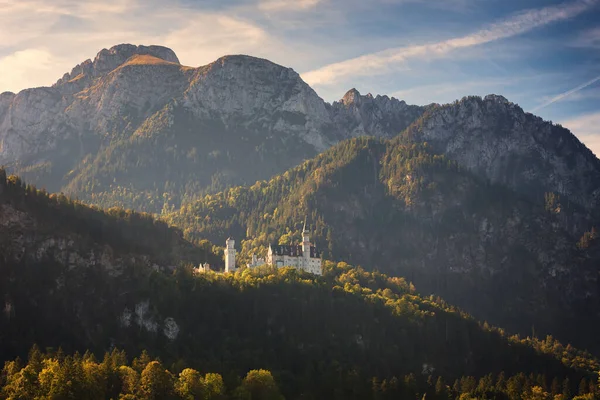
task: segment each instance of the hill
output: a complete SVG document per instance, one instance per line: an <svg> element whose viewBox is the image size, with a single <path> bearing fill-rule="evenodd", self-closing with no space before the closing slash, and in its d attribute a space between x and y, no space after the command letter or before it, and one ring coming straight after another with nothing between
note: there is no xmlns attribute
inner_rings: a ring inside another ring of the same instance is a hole
<svg viewBox="0 0 600 400"><path fill-rule="evenodd" d="M19 224L21 231L3 226L2 236L11 231L13 240L2 244L0 292L6 304L0 318L0 352L6 360L16 356L24 357L33 342L44 348L62 349L56 357L51 349L46 362L48 368L55 364L74 369L84 361L77 357L64 359L64 353L89 350L100 355L117 345L131 355L146 350L153 356L158 356L176 375L187 367L221 374L230 389L240 385L240 378L250 370L265 369L271 371L286 398L377 398L379 392L396 396L434 391L438 379L444 393L508 391L530 393L535 385L549 392L563 385L574 394L578 382L585 378L584 393L597 390L589 384L599 366L593 357L570 346L563 346L551 337L541 340L510 337L501 330L481 323L438 298L419 296L413 285L401 278L392 278L341 263L326 262L323 278L286 268L238 271L234 274L193 274L189 263L174 269L151 267L154 259L170 261L179 250L182 260L192 260L196 248L182 241L176 232L148 218L142 222L117 216L26 187L15 177L1 177L2 221ZM72 237L77 245L58 246L63 252L34 250L15 239L28 238L34 225L40 237L52 231L57 242ZM114 353L105 366L106 375L119 379L114 369L127 364L125 357ZM2 385L24 376L18 363L5 366ZM114 258L100 257L97 263L87 262L101 245L111 249ZM164 243L160 246L149 240L162 229L169 233L156 238ZM100 367L87 355L88 373ZM62 382L61 373L49 371L45 376L56 373L56 382ZM151 362L133 364L140 371ZM68 390L81 388L72 382ZM482 386L472 383L481 378Z"/></svg>
<svg viewBox="0 0 600 400"><path fill-rule="evenodd" d="M88 206L68 198L63 194L51 194L24 183L16 176L7 176L6 171L0 168L0 259L7 262L42 263L46 260L54 260L67 268L95 269L102 267L118 275L126 265L134 264L158 270L172 270L182 263L216 262L220 258L213 254L211 245L205 241L193 244L183 239L182 232L147 214L120 209L116 207L106 210Z"/></svg>
<svg viewBox="0 0 600 400"><path fill-rule="evenodd" d="M326 258L348 261L412 280L424 294L438 294L478 317L515 331L527 334L551 333L586 348L597 350L595 336L598 328L593 321L600 311L597 272L598 249L595 230L575 235L567 223L569 211L555 196L549 195L536 201L503 185L482 178L445 156L435 153L430 145L417 143L403 136L387 141L363 138L343 142L315 158L268 181L261 181L250 187L236 187L205 198L168 215L166 220L182 229L188 238L206 238L219 244L229 235L241 242L241 263L253 252L263 256L269 243L299 240L301 225L306 215L312 226L312 236Z"/></svg>

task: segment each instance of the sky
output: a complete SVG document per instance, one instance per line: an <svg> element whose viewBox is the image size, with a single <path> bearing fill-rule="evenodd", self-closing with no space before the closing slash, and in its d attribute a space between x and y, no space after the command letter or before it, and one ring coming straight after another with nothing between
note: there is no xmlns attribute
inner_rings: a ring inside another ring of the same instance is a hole
<svg viewBox="0 0 600 400"><path fill-rule="evenodd" d="M75 66L103 49L122 43L167 46L174 50L183 64L191 66L205 65L226 54L247 54L265 58L293 69L328 102L338 100L352 87L363 93L386 94L413 104L448 103L467 95L501 94L527 111L569 128L596 154L600 156L600 0L178 0L0 0L0 92L50 85Z"/></svg>

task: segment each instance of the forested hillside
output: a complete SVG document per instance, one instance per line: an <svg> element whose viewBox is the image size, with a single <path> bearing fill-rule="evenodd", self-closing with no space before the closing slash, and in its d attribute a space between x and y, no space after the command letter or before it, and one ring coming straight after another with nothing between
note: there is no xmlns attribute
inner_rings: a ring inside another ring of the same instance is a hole
<svg viewBox="0 0 600 400"><path fill-rule="evenodd" d="M317 154L315 148L296 138L282 138L272 134L266 135L262 131L236 124L229 126L220 121L198 121L193 112L175 102L167 105L149 118L127 137L115 140L98 150L98 154L85 160L67 176L68 183L64 187L65 192L78 196L87 202L105 207L116 206L159 213L182 203L192 201L206 193L212 193L242 183L249 183L272 176Z"/></svg>
<svg viewBox="0 0 600 400"><path fill-rule="evenodd" d="M3 285L3 294L11 299L11 312L3 316L3 354L8 355L20 344L22 357L27 352L26 343L36 342L45 347L61 348L67 352L89 349L97 354L115 345L135 355L146 348L151 355L160 357L175 375L188 368L221 374L230 389L237 387L241 376L254 369L267 369L272 372L286 398L343 398L361 399L378 398L377 392L390 391L389 396L435 390L433 384L441 377L444 393L511 391L529 394L536 385L542 390L575 393L584 378L586 391L595 390L597 360L569 346L565 347L550 337L544 340L508 337L500 330L481 324L439 299L418 297L413 287L402 279L369 273L342 263L338 265L327 263L323 279L300 273L293 269L248 271L228 275L207 274L195 277L184 268L171 277L160 273L132 272L127 276L111 278L99 271L93 277L94 289L83 283L92 278L81 271L66 271L47 267L41 283L34 277L13 288ZM32 270L13 270L11 274L4 270L2 276L25 278ZM5 379L9 382L8 372L16 375L18 368L9 365L5 370ZM66 362L65 368L74 368L73 363L82 361L76 357ZM140 390L144 392L143 372L138 369ZM40 374L39 390L48 390L48 386ZM135 387L137 374L127 380ZM57 277L65 284L55 285ZM105 385L99 390L111 390ZM74 384L68 390L78 390ZM76 278L80 274L89 279ZM56 378L60 382L59 368Z"/></svg>
<svg viewBox="0 0 600 400"><path fill-rule="evenodd" d="M511 330L529 334L555 333L562 338L596 350L597 316L599 311L596 262L598 258L595 232L588 233L581 238L572 235L567 228L559 194L549 193L536 201L523 197L511 190L478 177L430 150L428 145L399 137L390 141L361 138L344 142L315 158L269 181L261 181L250 187L236 187L185 206L165 218L168 222L180 227L188 238L206 238L218 244L230 235L241 241L242 261L252 252L264 253L269 242L298 240L302 221L307 216L317 245L327 258L352 262L410 279L425 293L436 293L482 318L488 319Z"/></svg>
<svg viewBox="0 0 600 400"><path fill-rule="evenodd" d="M172 269L185 262L199 263L203 262L218 263L221 256L215 256L212 245L205 241L197 241L195 245L184 239L181 231L155 219L152 215L114 207L104 210L67 198L64 194L50 194L25 183L17 176L8 176L0 167L0 259L38 262L45 259L50 259L71 267L80 266L103 266L118 269L125 264L133 262L159 269Z"/></svg>
<svg viewBox="0 0 600 400"><path fill-rule="evenodd" d="M32 398L26 392L44 396L106 398L110 393L150 398L186 398L181 379L204 393L215 393L208 382L224 378L217 394L237 398L263 398L263 384L288 398L376 399L423 395L439 398L458 395L522 398L547 393L564 393L566 399L577 393L595 393L598 361L588 353L563 345L550 336L544 339L516 337L478 321L436 296L422 297L410 282L342 263L325 262L322 278L289 268L242 270L233 274L193 273L196 257L219 258L206 241L199 248L181 239L181 234L148 216L117 210L106 212L38 190L2 173L0 186L2 255L0 259L0 295L5 307L0 317L0 352L6 362L18 357L24 360L33 342L49 354L30 356L27 364L21 361L7 363L0 378L5 398ZM146 351L151 355L129 364L124 354L113 351L99 363L91 354L99 356L115 347L134 355ZM359 140L352 143L374 154L384 149L383 143ZM349 164L353 157L350 152L338 159ZM168 266L177 259L182 261L175 269ZM253 376L262 383L253 386Z"/></svg>

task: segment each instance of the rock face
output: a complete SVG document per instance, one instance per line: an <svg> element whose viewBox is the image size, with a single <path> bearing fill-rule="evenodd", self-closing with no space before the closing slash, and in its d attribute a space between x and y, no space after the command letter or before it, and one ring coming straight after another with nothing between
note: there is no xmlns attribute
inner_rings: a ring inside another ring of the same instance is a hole
<svg viewBox="0 0 600 400"><path fill-rule="evenodd" d="M9 106L5 109L4 116L0 125L0 146L1 152L0 163L10 164L19 161L26 163L46 151L54 149L60 141L68 138L74 132L64 111L69 103L58 91L52 88L37 88L24 90L12 98Z"/></svg>
<svg viewBox="0 0 600 400"><path fill-rule="evenodd" d="M546 122L540 118L525 112L517 105L498 95L488 95L483 99L476 97L467 97L453 104L432 108L423 118L422 123L411 127L408 134L417 140L428 142L436 153L444 154L466 169L487 180L504 185L537 202L543 202L545 193L553 193L586 211L597 209L600 199L600 160L566 129Z"/></svg>
<svg viewBox="0 0 600 400"><path fill-rule="evenodd" d="M184 94L183 103L197 117L204 120L219 119L226 125L242 121L247 126L251 126L266 132L276 132L281 135L298 136L319 151L326 149L338 139L333 135L327 135L332 131L330 116L323 101L317 95L292 69L282 67L269 61L246 56L226 56L197 71L192 84Z"/></svg>
<svg viewBox="0 0 600 400"><path fill-rule="evenodd" d="M423 107L408 105L403 101L385 96L378 95L374 98L370 93L363 97L356 89L350 89L339 102L334 102L330 109L335 124L339 129L344 130L352 137L365 136L392 137L401 132L422 115L424 111Z"/></svg>

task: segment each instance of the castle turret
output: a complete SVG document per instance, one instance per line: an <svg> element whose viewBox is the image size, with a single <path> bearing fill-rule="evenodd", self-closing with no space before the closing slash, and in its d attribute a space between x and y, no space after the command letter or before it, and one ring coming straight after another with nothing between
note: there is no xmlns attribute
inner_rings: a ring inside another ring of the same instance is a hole
<svg viewBox="0 0 600 400"><path fill-rule="evenodd" d="M226 242L226 247L224 251L225 259L225 272L236 272L236 266L235 261L236 251L234 247L235 245L235 240L228 238Z"/></svg>
<svg viewBox="0 0 600 400"><path fill-rule="evenodd" d="M310 243L309 232L306 225L306 218L305 218L302 236L302 247L303 257L306 259L310 258Z"/></svg>

